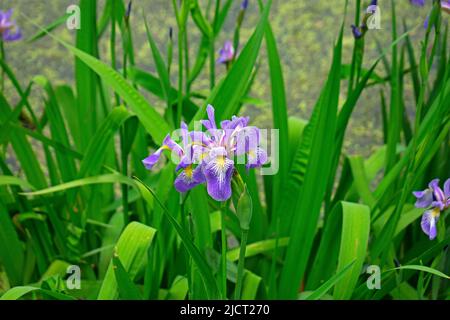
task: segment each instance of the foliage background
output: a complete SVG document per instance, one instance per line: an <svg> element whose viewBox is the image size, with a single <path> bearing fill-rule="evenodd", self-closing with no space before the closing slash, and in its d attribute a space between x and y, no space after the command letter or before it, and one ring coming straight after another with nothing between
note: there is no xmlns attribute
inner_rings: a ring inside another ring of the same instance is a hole
<svg viewBox="0 0 450 320"><path fill-rule="evenodd" d="M322 1L275 0L271 10L271 24L276 38L284 73L289 114L308 120L315 102L326 79L332 52L333 45L344 11L344 0ZM32 44L32 51L29 44L22 42L15 43L8 47L9 60L19 78L24 84L29 82L34 75L42 74L56 84L73 82L73 57L68 58L66 50L59 50L57 43L45 38ZM171 2L166 0L137 0L131 21L136 47L136 59L138 66L155 74L153 60L146 40L145 29L139 10L143 8L156 41L164 53L170 27L176 28L176 22L172 12ZM349 125L343 148L347 154L360 154L366 157L382 144L380 101L378 89L368 88L363 92ZM3 7L16 7L17 20L24 30L25 37L33 35L37 30L17 13L24 13L40 25L48 25L64 14L67 7L74 2L69 0L28 1L4 0ZM246 104L243 112L251 116L252 122L262 127L271 127L272 123L270 105L265 101L270 101L270 81L265 47L261 51L259 74L252 89L251 96L262 101L258 104ZM382 29L367 34L366 39L365 67L369 67L378 55L376 40L384 48L391 43L390 2L381 0L380 4L382 15ZM422 24L428 9L414 7L410 5L409 0L397 0L397 13L399 22L405 20L410 27ZM257 1L250 0L249 8L241 30L242 44L248 39L258 20ZM232 37L236 18L239 10L239 1L236 1L226 21L217 45ZM190 55L194 60L201 35L189 19ZM349 27L344 35L343 50L345 63L350 63L353 38ZM413 110L412 84L409 77L405 77L405 105L408 110ZM208 88L208 65L194 85L193 91L201 91ZM76 33L60 27L55 33L59 37L73 43ZM418 47L425 31L418 27L411 35L413 44ZM103 61L109 61L108 43L104 40L101 54ZM176 45L175 41L172 82L176 83L177 68ZM349 26L354 16L354 6L350 4L347 18ZM381 63L375 72L384 77L384 69ZM39 100L41 95L35 89L31 97ZM154 106L161 105L161 101L149 98ZM99 1L99 6L103 7L104 1ZM199 4L203 5L208 1L202 0ZM218 72L224 72L224 68L218 68ZM39 105L41 101L35 101L34 105ZM121 50L118 43L117 50Z"/></svg>

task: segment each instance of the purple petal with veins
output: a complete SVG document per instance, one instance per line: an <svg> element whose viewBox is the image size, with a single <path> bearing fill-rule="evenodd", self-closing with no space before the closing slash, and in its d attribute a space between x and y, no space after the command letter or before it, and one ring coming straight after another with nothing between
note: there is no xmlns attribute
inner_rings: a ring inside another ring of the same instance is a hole
<svg viewBox="0 0 450 320"><path fill-rule="evenodd" d="M225 148L215 148L210 151L210 153L202 166L204 175L206 179L208 194L214 199L218 201L227 201L231 196L231 181L234 171L234 162L227 158L227 154Z"/></svg>
<svg viewBox="0 0 450 320"><path fill-rule="evenodd" d="M429 236L429 239L432 240L436 237L437 233L436 224L439 218L439 215L435 213L438 212L436 213L440 212L436 209L432 209L434 210L428 210L423 214L421 222L421 227L424 233Z"/></svg>
<svg viewBox="0 0 450 320"><path fill-rule="evenodd" d="M203 174L201 166L196 167L198 168L192 169L192 167L188 167L179 174L175 180L174 185L177 191L183 193L188 191L200 184L205 182L205 178Z"/></svg>
<svg viewBox="0 0 450 320"><path fill-rule="evenodd" d="M413 192L413 194L417 199L415 205L418 208L426 208L430 206L433 201L433 195L432 190L428 189L421 191L417 191Z"/></svg>

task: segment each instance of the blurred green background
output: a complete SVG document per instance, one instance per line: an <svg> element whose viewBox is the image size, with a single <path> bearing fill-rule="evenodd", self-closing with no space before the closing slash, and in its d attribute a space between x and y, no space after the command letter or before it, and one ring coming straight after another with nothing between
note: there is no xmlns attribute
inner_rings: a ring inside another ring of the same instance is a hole
<svg viewBox="0 0 450 320"><path fill-rule="evenodd" d="M308 119L323 84L330 65L333 43L338 34L340 25L344 16L344 0L323 1L289 0L276 0L273 4L270 21L275 34L282 61L290 115ZM73 83L73 56L47 37L32 43L24 41L7 44L7 53L8 61L22 82L27 85L35 75L43 75L55 84ZM147 44L141 12L144 10L150 25L151 32L158 41L162 52L166 52L169 28L173 27L176 34L176 24L172 8L172 2L167 0L134 0L131 22L134 34L137 66L155 73L151 54ZM364 91L351 120L344 146L346 153L368 156L376 147L382 144L380 104L380 90L384 90L386 98L389 98L388 86L378 85ZM45 26L63 16L68 6L78 2L67 0L2 0L1 9L14 8L16 19L22 28L26 39L37 33L37 28L30 23L24 15L41 26ZM261 127L270 127L272 122L270 108L270 84L265 47L261 51L259 73L251 93L258 103L245 105L243 112L251 116L254 123ZM377 39L383 48L388 46L391 41L391 10L390 1L380 0L381 18L381 30L370 31L366 37L366 48L365 66L371 65L379 52L376 45ZM398 33L403 33L403 20L411 28L416 27L412 34L412 38L421 38L424 31L421 27L429 9L410 6L409 0L398 0L396 3L399 29ZM260 16L256 0L250 0L241 35L241 43L248 40ZM350 26L353 20L355 1L350 1L346 22L344 45L344 62L350 63L353 41ZM226 22L217 47L227 39L232 39L234 27L241 0L235 0L231 12ZM193 64L199 44L200 35L197 29L192 27L188 32L191 65ZM208 67L194 84L191 90L201 92L209 89ZM408 110L413 110L412 87L410 80L407 76L404 101ZM62 38L73 43L77 32L66 29L64 24L55 31ZM36 109L40 110L42 106L42 92L35 88L30 99ZM101 58L105 61L109 61L107 33L101 47ZM172 83L176 84L177 68L176 47L172 71ZM17 102L18 98L10 88L9 97L13 102ZM161 106L165 103L148 96L153 104ZM385 72L381 63L376 72L383 77ZM99 17L103 11L104 1L99 1ZM218 66L219 79L225 71L223 66ZM201 0L202 9L206 7L207 0ZM363 1L362 9L366 8L369 1ZM416 45L420 41L413 41Z"/></svg>

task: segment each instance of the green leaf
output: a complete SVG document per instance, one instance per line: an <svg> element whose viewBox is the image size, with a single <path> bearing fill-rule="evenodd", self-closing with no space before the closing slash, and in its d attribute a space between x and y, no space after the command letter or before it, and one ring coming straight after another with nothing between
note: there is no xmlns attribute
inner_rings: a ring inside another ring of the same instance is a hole
<svg viewBox="0 0 450 320"><path fill-rule="evenodd" d="M68 148L70 147L69 135L66 129L63 117L53 88L48 80L42 76L35 76L33 82L41 86L46 92L48 97L46 103L45 113L48 119L50 129L53 140ZM74 159L71 156L64 152L56 151L56 156L58 163L61 177L64 182L74 179L76 175L76 168Z"/></svg>
<svg viewBox="0 0 450 320"><path fill-rule="evenodd" d="M75 300L75 298L71 296L57 292L52 291L30 286L22 286L20 287L16 287L12 288L5 293L0 299L1 300L17 300L21 298L29 293L36 291L37 292L48 296L57 300Z"/></svg>
<svg viewBox="0 0 450 320"><path fill-rule="evenodd" d="M88 66L101 77L102 81L104 82L117 92L137 116L148 133L154 138L157 143L161 144L165 136L171 131L170 127L159 113L148 103L144 97L117 72L105 63L86 53L70 45L51 34L52 37Z"/></svg>
<svg viewBox="0 0 450 320"><path fill-rule="evenodd" d="M262 278L259 276L255 274L250 271L246 270L244 274L242 289L241 299L244 300L255 300L261 283L262 283Z"/></svg>
<svg viewBox="0 0 450 320"><path fill-rule="evenodd" d="M298 288L305 272L317 226L321 206L325 193L332 162L333 151L330 147L334 140L337 121L338 99L340 88L340 71L343 29L342 29L334 51L333 62L327 83L321 95L314 111L315 123L313 128L309 129L311 133L310 147L303 184L299 180L299 175L290 174L291 184L287 183L286 189L291 191L284 193L292 196L288 201L283 203L291 213L283 223L290 227L290 239L282 272L279 287L280 298L287 299L293 299L297 297ZM299 158L302 163L303 154L301 153ZM299 152L304 149L300 145ZM300 194L297 193L301 184ZM293 190L291 186L298 186Z"/></svg>
<svg viewBox="0 0 450 320"><path fill-rule="evenodd" d="M128 275L130 280L133 282L144 262L148 260L146 256L148 249L151 244L156 231L155 229L136 222L132 222L126 227L118 241L117 244L115 253L122 263L124 269ZM114 269L114 261L111 261L98 295L98 300L111 300L117 298L119 294L119 290Z"/></svg>
<svg viewBox="0 0 450 320"><path fill-rule="evenodd" d="M66 23L67 20L70 16L70 14L64 14L64 15L57 19L45 27L44 26L44 30L38 32L32 36L28 39L27 38L27 42L34 42L46 36L46 35L54 30L60 26Z"/></svg>
<svg viewBox="0 0 450 320"><path fill-rule="evenodd" d="M10 142L14 150L18 160L22 167L24 171L28 181L33 185L38 188L42 188L47 186L47 182L35 152L33 150L25 135L22 133L17 132L16 134L10 135ZM10 107L7 101L0 92L0 123L4 123L8 119L8 115L12 112ZM0 58L0 63L4 63L3 62Z"/></svg>
<svg viewBox="0 0 450 320"><path fill-rule="evenodd" d="M202 13L199 5L198 0L192 0L191 3L191 14L194 21L204 36L206 36L209 38L213 37L213 30L211 26Z"/></svg>
<svg viewBox="0 0 450 320"><path fill-rule="evenodd" d="M366 255L370 229L370 211L369 207L357 204L342 202L342 213L343 217L341 241L339 253L337 273L346 268L348 264L354 262L351 272L347 273L343 278L336 283L333 295L335 299L347 299L351 298L354 289L361 271Z"/></svg>
<svg viewBox="0 0 450 320"><path fill-rule="evenodd" d="M114 247L119 238L124 226L123 213L117 210L110 219L108 225L107 223L108 228L104 231L101 244L103 248L107 248L100 252L99 265L98 267L99 271L99 277L103 279L105 275L114 251Z"/></svg>
<svg viewBox="0 0 450 320"><path fill-rule="evenodd" d="M22 286L20 287L16 287L12 288L6 292L1 296L0 300L17 300L31 292L40 290L40 288L28 286Z"/></svg>
<svg viewBox="0 0 450 320"><path fill-rule="evenodd" d="M131 80L135 83L154 95L163 100L166 99L165 94L163 91L160 79L149 73L133 66L128 69L128 75ZM183 115L186 119L190 121L198 110L198 106L190 99L188 97L184 97L183 102ZM169 94L170 104L172 105L176 103L178 98L178 90L171 86L169 89Z"/></svg>
<svg viewBox="0 0 450 320"><path fill-rule="evenodd" d="M97 81L97 77L94 71L87 62L80 57L75 60L75 80L77 96L78 121L81 128L84 128L80 132L81 151L85 150L90 139L93 135L96 129L97 119L98 114L97 91L99 88ZM96 17L97 13L96 1L86 0L80 0L79 6L82 13L83 19L80 19L80 28L76 34L76 45L77 49L74 49L95 60L98 58L97 33ZM57 38L53 35L46 32L49 35L53 38ZM102 80L104 77L101 74ZM43 32L46 31L41 28Z"/></svg>
<svg viewBox="0 0 450 320"><path fill-rule="evenodd" d="M216 281L208 264L196 246L195 246L190 237L187 233L178 223L172 216L168 210L158 198L154 192L148 187L138 180L137 179L137 184L142 195L145 200L151 204L152 204L152 198L156 200L163 210L162 211L171 224L175 229L186 249L191 256L193 261L198 268L203 280L203 283L209 299L215 299L220 298L220 293L218 289Z"/></svg>
<svg viewBox="0 0 450 320"><path fill-rule="evenodd" d="M125 184L136 187L134 180L117 173L113 174L108 174L80 179L61 184L61 185L54 186L44 189L32 192L25 192L20 194L28 196L40 196L50 194L52 193L65 191L70 189L77 188L89 185L104 184L109 184L118 183Z"/></svg>
<svg viewBox="0 0 450 320"><path fill-rule="evenodd" d="M22 284L24 263L24 247L19 238L12 221L5 207L0 203L0 241L3 245L0 246L0 265L4 266L3 267L12 286Z"/></svg>
<svg viewBox="0 0 450 320"><path fill-rule="evenodd" d="M376 73L369 69L362 68L361 71L362 72L361 77L366 77L369 73L369 79L374 81L376 83L381 83L385 82L385 79ZM351 65L347 64L343 64L341 67L341 79L346 79L350 78Z"/></svg>
<svg viewBox="0 0 450 320"><path fill-rule="evenodd" d="M211 233L210 217L208 207L208 198L205 187L199 186L190 191L189 198L191 206L193 212L194 232L194 236L195 242L201 251L208 247L211 248L213 243Z"/></svg>
<svg viewBox="0 0 450 320"><path fill-rule="evenodd" d="M275 239L270 239L268 240L264 240L252 243L246 246L246 252L245 256L246 258L269 252L275 249L277 240ZM234 262L239 259L239 248L235 248L227 252L227 260ZM287 246L289 242L289 238L278 238L278 246L279 248Z"/></svg>
<svg viewBox="0 0 450 320"><path fill-rule="evenodd" d="M0 176L0 186L9 185L14 185L19 186L24 189L29 189L34 190L35 188L28 182L19 178L12 176Z"/></svg>
<svg viewBox="0 0 450 320"><path fill-rule="evenodd" d="M109 114L90 141L79 169L78 178L83 178L89 175L93 175L98 174L104 162L105 156L107 149L112 143L114 134L118 131L121 126L130 116L127 110L123 107L117 107Z"/></svg>
<svg viewBox="0 0 450 320"><path fill-rule="evenodd" d="M338 281L342 279L351 268L355 262L356 261L353 261L350 263L344 268L338 272L332 277L324 283L312 293L305 297L305 300L318 300L322 298Z"/></svg>
<svg viewBox="0 0 450 320"><path fill-rule="evenodd" d="M217 121L224 119L228 119L235 114L238 109L240 101L246 92L247 84L250 80L255 63L257 58L264 34L268 19L270 9L272 1L269 0L255 31L245 46L224 80L215 88L208 99L208 103L212 104L215 108ZM199 110L191 123L193 126L193 121L197 121L203 119L206 113L206 103L205 106Z"/></svg>
<svg viewBox="0 0 450 320"><path fill-rule="evenodd" d="M282 183L287 180L288 171L290 165L288 143L289 143L288 134L289 134L287 108L286 92L285 91L283 73L281 63L281 59L278 52L276 41L270 23L268 23L265 31L265 35L269 65L272 94L272 104L273 128L279 130L278 161L278 163L272 163L272 167L278 165L278 174L274 176L273 185L273 209L276 214L283 214L277 210L280 205L281 197L280 193L282 189ZM273 221L277 221L277 217L274 217Z"/></svg>
<svg viewBox="0 0 450 320"><path fill-rule="evenodd" d="M387 271L399 270L406 269L410 270L414 270L426 272L445 279L450 280L450 276L447 275L438 270L426 266L416 265L404 265L406 266L401 266Z"/></svg>
<svg viewBox="0 0 450 320"><path fill-rule="evenodd" d="M142 300L142 297L138 289L130 278L128 274L119 259L115 254L112 259L113 267L114 272L118 288L120 298L124 300Z"/></svg>
<svg viewBox="0 0 450 320"><path fill-rule="evenodd" d="M170 89L171 91L170 79L168 69L156 44L150 32L150 31L146 20L144 16L144 22L146 30L147 37L156 67L159 77L164 97L167 102L169 108L170 106Z"/></svg>
<svg viewBox="0 0 450 320"><path fill-rule="evenodd" d="M365 170L363 158L360 156L349 156L349 161L354 181L354 184L359 195L363 202L370 207L374 205L376 200L371 191L369 187L370 181L366 175L366 170Z"/></svg>
<svg viewBox="0 0 450 320"><path fill-rule="evenodd" d="M185 300L186 297L189 289L188 279L185 277L181 276L177 276L174 280L165 298L168 300Z"/></svg>

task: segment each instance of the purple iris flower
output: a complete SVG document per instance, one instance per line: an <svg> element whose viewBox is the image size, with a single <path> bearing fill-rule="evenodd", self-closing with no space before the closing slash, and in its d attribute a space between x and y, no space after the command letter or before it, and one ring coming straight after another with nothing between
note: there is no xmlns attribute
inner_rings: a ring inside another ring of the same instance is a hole
<svg viewBox="0 0 450 320"><path fill-rule="evenodd" d="M223 64L227 64L233 60L235 55L235 50L231 41L225 41L223 48L220 49L219 53L219 57L217 61L219 63Z"/></svg>
<svg viewBox="0 0 450 320"><path fill-rule="evenodd" d="M267 154L260 146L260 131L257 127L248 126L249 118L233 116L231 120L223 120L218 128L215 118L215 109L209 104L207 110L208 119L201 122L207 131L193 131L189 132L187 126L183 122L180 130L182 146L176 143L169 135L164 139L162 147L142 162L149 171L156 164L164 150L171 150L180 160L176 170L181 171L174 183L176 189L180 192L186 192L199 184L206 183L208 194L217 201L227 201L232 195L231 183L235 170L236 161L240 163L241 158L247 169L260 167L267 162Z"/></svg>
<svg viewBox="0 0 450 320"><path fill-rule="evenodd" d="M0 40L2 40L6 42L9 42L16 41L22 38L22 34L15 21L11 20L13 12L13 11L14 10L10 9L6 11L0 11Z"/></svg>
<svg viewBox="0 0 450 320"><path fill-rule="evenodd" d="M439 185L439 179L434 179L429 183L428 188L422 191L416 191L412 193L417 199L415 206L418 208L427 208L422 217L421 224L422 229L429 237L431 241L436 237L437 233L436 225L439 219L440 213L450 207L450 179L447 179L444 184L444 190L441 189Z"/></svg>
<svg viewBox="0 0 450 320"><path fill-rule="evenodd" d="M241 4L241 8L242 10L246 10L248 7L249 0L243 0Z"/></svg>

